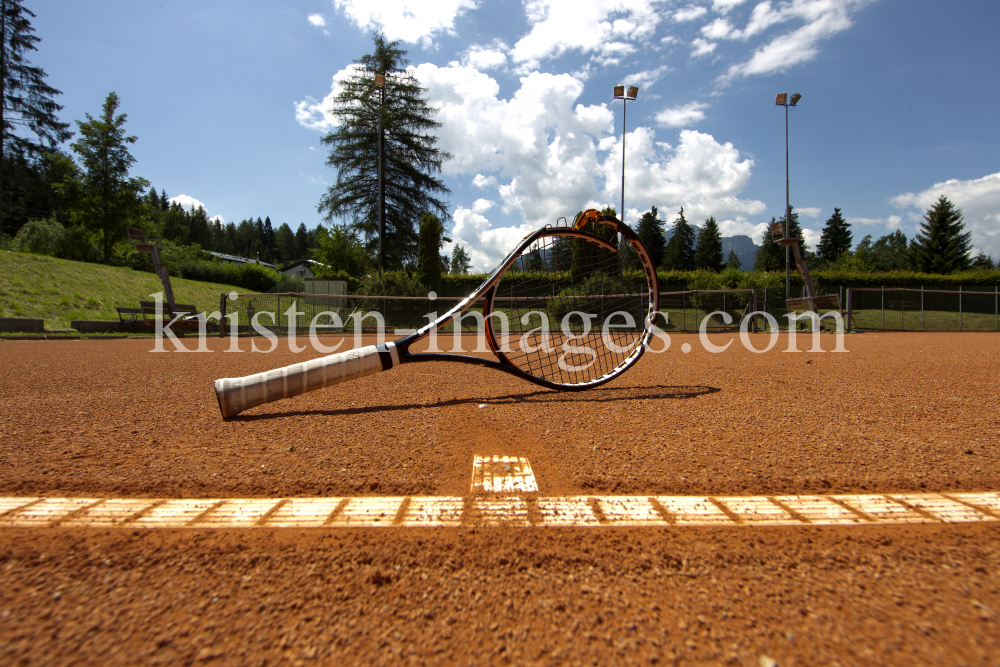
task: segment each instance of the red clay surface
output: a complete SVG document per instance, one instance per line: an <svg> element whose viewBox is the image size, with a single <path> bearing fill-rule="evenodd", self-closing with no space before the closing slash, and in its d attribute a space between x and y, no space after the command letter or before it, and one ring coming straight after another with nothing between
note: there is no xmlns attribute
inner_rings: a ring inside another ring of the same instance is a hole
<svg viewBox="0 0 1000 667"><path fill-rule="evenodd" d="M0 664L268 663L597 664L759 664L759 655L770 655L781 665L840 664L989 665L1000 657L1000 527L990 524L915 527L586 529L520 528L161 531L53 528L0 530ZM155 354L150 340L0 342L0 494L189 497L468 493L473 454L510 454L529 458L542 494L772 494L1000 489L1000 338L994 334L872 334L846 336L847 353L783 353L785 338L769 354L749 354L737 340L723 355L705 352L695 336L675 335L669 352L646 356L622 378L600 388L570 395L544 391L509 376L465 365L417 364L259 408L231 422L221 421L211 384L217 377L236 377L306 359L287 352L227 354L228 341L209 340L210 354Z"/></svg>

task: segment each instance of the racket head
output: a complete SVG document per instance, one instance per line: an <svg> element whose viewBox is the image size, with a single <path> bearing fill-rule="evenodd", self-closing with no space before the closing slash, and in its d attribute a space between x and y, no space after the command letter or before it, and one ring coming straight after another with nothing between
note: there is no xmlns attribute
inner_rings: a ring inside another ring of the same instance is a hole
<svg viewBox="0 0 1000 667"><path fill-rule="evenodd" d="M486 295L483 309L488 342L501 363L532 382L555 389L579 390L597 386L618 377L638 361L651 339L658 307L659 291L655 268L644 246L631 229L613 217L589 210L577 219L589 218L575 227L547 227L528 236L505 260Z"/></svg>

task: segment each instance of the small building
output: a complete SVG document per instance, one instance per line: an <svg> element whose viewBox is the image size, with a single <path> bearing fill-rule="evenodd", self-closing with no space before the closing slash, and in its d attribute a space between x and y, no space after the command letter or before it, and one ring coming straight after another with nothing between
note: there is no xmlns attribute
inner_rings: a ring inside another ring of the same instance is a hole
<svg viewBox="0 0 1000 667"><path fill-rule="evenodd" d="M298 293L330 295L342 295L347 294L348 282L341 280L332 280L316 278L312 269L318 266L328 266L314 260L308 259L302 259L292 264L276 270L287 277L282 284L282 289L288 289L284 286L287 280L295 283L294 291Z"/></svg>
<svg viewBox="0 0 1000 667"><path fill-rule="evenodd" d="M237 256L211 251L207 251L213 260L221 263L238 265L243 264L257 264L272 269L277 270L277 266L272 264L260 261L258 259L254 259Z"/></svg>

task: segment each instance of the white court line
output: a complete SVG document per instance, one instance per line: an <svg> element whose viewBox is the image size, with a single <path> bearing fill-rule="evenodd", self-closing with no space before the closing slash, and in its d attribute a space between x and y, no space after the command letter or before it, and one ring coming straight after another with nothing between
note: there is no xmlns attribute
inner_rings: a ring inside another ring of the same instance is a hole
<svg viewBox="0 0 1000 667"><path fill-rule="evenodd" d="M475 455L473 462L473 473L471 487L471 493L533 493L538 491L537 483L528 460L523 457L502 455L486 456Z"/></svg>
<svg viewBox="0 0 1000 667"><path fill-rule="evenodd" d="M253 528L356 527L443 527L465 525L610 527L639 526L656 527L721 526L891 525L929 523L979 523L1000 521L1000 492L977 493L873 494L773 496L721 497L695 496L584 496L542 497L513 495L494 497L390 497L177 499L0 497L0 527L52 526L83 527Z"/></svg>

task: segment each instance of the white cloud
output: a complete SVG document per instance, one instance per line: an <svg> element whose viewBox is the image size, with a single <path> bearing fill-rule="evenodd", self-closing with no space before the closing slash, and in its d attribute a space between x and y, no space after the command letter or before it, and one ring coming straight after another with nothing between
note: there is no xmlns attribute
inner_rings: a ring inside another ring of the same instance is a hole
<svg viewBox="0 0 1000 667"><path fill-rule="evenodd" d="M169 202L179 204L183 209L187 210L201 208L205 208L204 203L194 198L184 194L179 195L168 199Z"/></svg>
<svg viewBox="0 0 1000 667"><path fill-rule="evenodd" d="M463 245L469 255L473 270L478 271L491 271L523 237L535 229L535 225L527 224L507 227L493 228L488 219L478 212L459 206L453 214L454 226L450 234L453 242L444 247L449 254L455 245Z"/></svg>
<svg viewBox="0 0 1000 667"><path fill-rule="evenodd" d="M368 31L374 28L381 28L389 40L400 40L412 43L422 42L427 45L436 32L453 32L455 19L464 12L477 6L476 0L333 0L334 7L344 13L349 20L363 30Z"/></svg>
<svg viewBox="0 0 1000 667"><path fill-rule="evenodd" d="M665 74L672 69L665 65L652 69L645 70L625 76L622 80L623 85L635 85L641 87L650 85L660 79Z"/></svg>
<svg viewBox="0 0 1000 667"><path fill-rule="evenodd" d="M744 2L746 0L714 0L712 9L717 12L725 14L733 8Z"/></svg>
<svg viewBox="0 0 1000 667"><path fill-rule="evenodd" d="M707 39L716 40L727 38L733 31L733 26L724 18L716 18L713 22L702 27L701 32Z"/></svg>
<svg viewBox="0 0 1000 667"><path fill-rule="evenodd" d="M492 46L488 47L476 45L469 48L464 55L462 62L466 65L481 71L490 69L501 68L507 64L509 47L497 39Z"/></svg>
<svg viewBox="0 0 1000 667"><path fill-rule="evenodd" d="M473 204L472 209L473 212L479 214L483 214L494 206L496 205L494 201L481 198L476 200Z"/></svg>
<svg viewBox="0 0 1000 667"><path fill-rule="evenodd" d="M795 207L794 213L800 214L798 215L813 218L818 218L821 214L821 209L818 207Z"/></svg>
<svg viewBox="0 0 1000 667"><path fill-rule="evenodd" d="M691 102L684 105L663 110L656 115L656 120L658 124L670 127L682 127L694 124L704 119L705 115L704 111L709 105L705 103L695 102Z"/></svg>
<svg viewBox="0 0 1000 667"><path fill-rule="evenodd" d="M750 158L741 159L739 152L731 143L720 144L711 135L691 130L681 130L677 148L655 142L652 130L640 127L626 136L626 200L642 202L641 210L654 204L666 214L683 206L690 220L700 220L713 215L717 218L757 215L766 210L765 203L755 200L740 199L736 196L748 185L753 164ZM610 150L601 167L605 180L604 197L611 201L618 201L621 191L621 141L619 137L612 143L601 143Z"/></svg>
<svg viewBox="0 0 1000 667"><path fill-rule="evenodd" d="M359 65L352 64L333 75L331 90L328 95L319 101L309 95L303 100L295 103L295 116L298 123L307 128L319 131L326 132L333 130L338 124L336 119L330 112L336 98L343 89L342 82L354 74Z"/></svg>
<svg viewBox="0 0 1000 667"><path fill-rule="evenodd" d="M326 27L326 21L322 14L309 14L308 19L309 23L317 27Z"/></svg>
<svg viewBox="0 0 1000 667"><path fill-rule="evenodd" d="M681 22L686 22L694 20L706 14L708 10L705 7L693 5L689 5L684 8L674 12L672 17L674 21Z"/></svg>
<svg viewBox="0 0 1000 667"><path fill-rule="evenodd" d="M734 219L716 220L722 236L727 237L741 235L749 236L753 241L755 245L759 245L763 235L768 229L769 223L752 223L742 216L739 216Z"/></svg>
<svg viewBox="0 0 1000 667"><path fill-rule="evenodd" d="M695 38L691 43L693 48L692 50L691 57L697 57L710 54L714 51L717 46L717 43L707 41L701 38Z"/></svg>
<svg viewBox="0 0 1000 667"><path fill-rule="evenodd" d="M811 60L817 55L819 42L851 27L851 13L872 0L793 0L779 4L775 10L769 1L762 2L755 7L745 30L732 30L725 37L732 39L746 39L763 31L774 24L795 19L804 21L805 25L772 39L757 49L747 61L733 65L717 80L724 84L740 77L783 71L794 65Z"/></svg>
<svg viewBox="0 0 1000 667"><path fill-rule="evenodd" d="M499 85L493 78L470 67L439 67L432 64L422 64L414 69L414 74L427 89L430 102L441 110L435 118L444 125L437 132L441 147L455 156L443 166L447 173L474 173L473 186L496 189L505 212L517 211L532 225L552 223L560 216L571 215L596 197L597 189L593 178L598 166L595 137L599 139L613 131L613 115L606 105L584 107L575 102L583 94L583 82L567 74L555 75L535 72L521 78L521 86L509 100L499 99Z"/></svg>
<svg viewBox="0 0 1000 667"><path fill-rule="evenodd" d="M886 218L845 217L845 220L852 225L860 225L873 226L875 225L884 226L891 230L897 229L900 225L902 221L901 216L893 215Z"/></svg>
<svg viewBox="0 0 1000 667"><path fill-rule="evenodd" d="M941 195L945 196L962 211L966 229L972 233L972 241L975 248L982 250L996 258L1000 257L1000 172L976 179L966 180L952 179L941 183L937 183L920 193L903 193L889 200L899 209L915 207L922 213L931 207Z"/></svg>
<svg viewBox="0 0 1000 667"><path fill-rule="evenodd" d="M660 18L653 6L654 0L595 0L591 2L579 2L567 0L524 0L528 20L532 25L531 31L514 45L511 54L514 60L531 66L543 59L558 56L569 50L579 50L585 53L595 52L600 60L614 60L616 54L622 54L625 50L621 42L611 38L642 40L652 35ZM609 19L612 12L617 15L613 21Z"/></svg>

